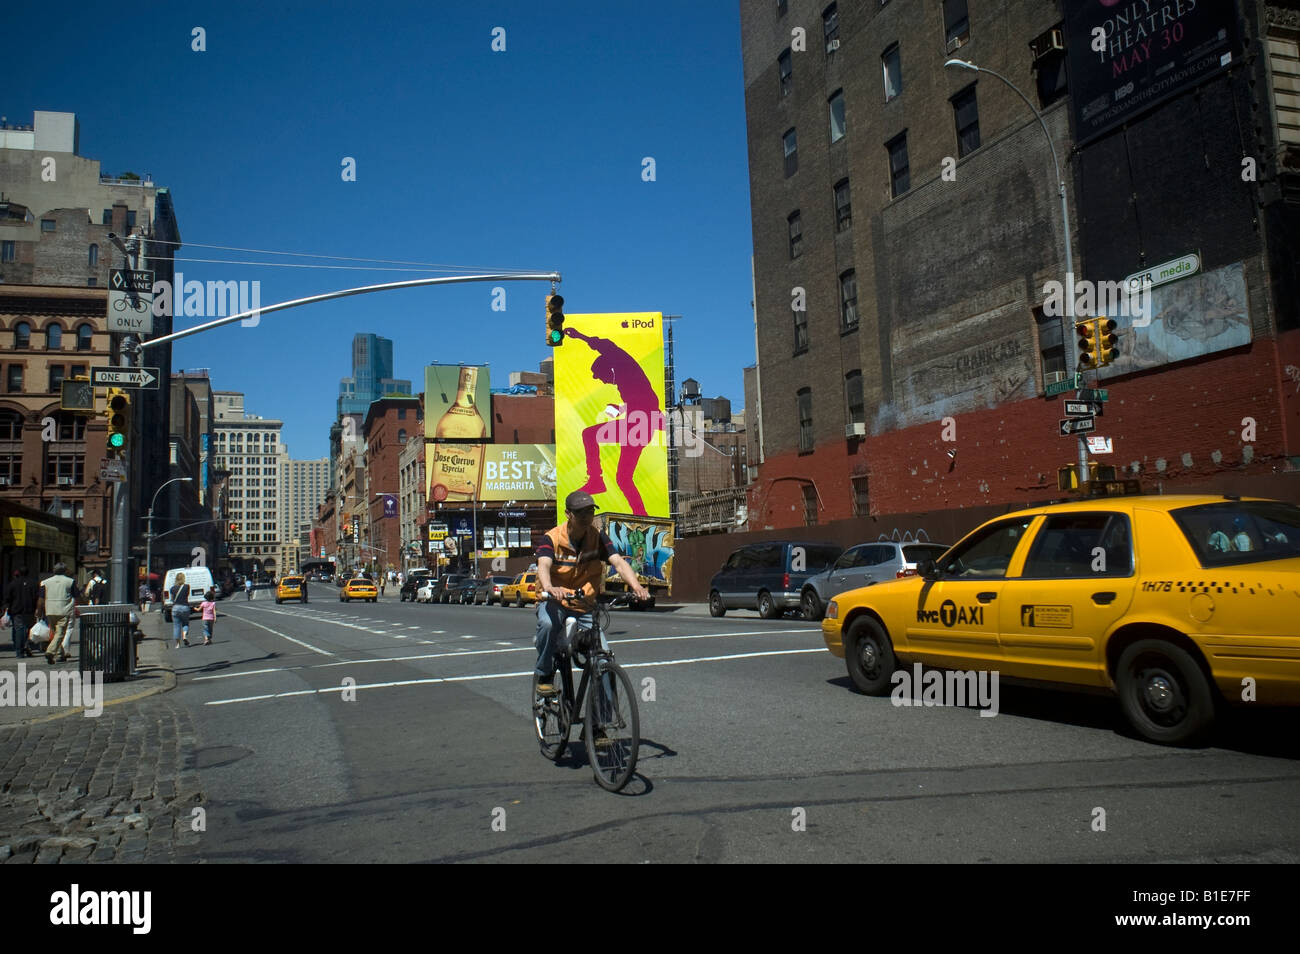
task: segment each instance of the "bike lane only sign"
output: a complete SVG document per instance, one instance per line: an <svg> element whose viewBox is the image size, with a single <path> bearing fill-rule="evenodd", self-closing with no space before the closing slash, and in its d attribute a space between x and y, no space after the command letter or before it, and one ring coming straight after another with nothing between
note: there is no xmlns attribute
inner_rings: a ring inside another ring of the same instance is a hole
<svg viewBox="0 0 1300 954"><path fill-rule="evenodd" d="M153 282L153 270L110 269L107 315L107 323L109 332L141 334L152 334Z"/></svg>

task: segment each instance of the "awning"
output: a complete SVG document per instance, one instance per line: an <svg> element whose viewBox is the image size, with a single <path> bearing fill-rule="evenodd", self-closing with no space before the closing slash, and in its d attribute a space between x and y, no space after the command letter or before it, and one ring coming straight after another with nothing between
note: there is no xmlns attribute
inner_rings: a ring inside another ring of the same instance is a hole
<svg viewBox="0 0 1300 954"><path fill-rule="evenodd" d="M77 549L75 536L54 526L36 521L17 517L0 518L0 544L15 547L27 547L59 554L70 557L76 554Z"/></svg>

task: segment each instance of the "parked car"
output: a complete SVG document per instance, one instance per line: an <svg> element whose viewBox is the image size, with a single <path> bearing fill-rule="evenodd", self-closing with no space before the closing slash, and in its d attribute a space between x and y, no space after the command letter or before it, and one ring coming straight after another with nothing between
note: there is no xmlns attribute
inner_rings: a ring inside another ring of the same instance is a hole
<svg viewBox="0 0 1300 954"><path fill-rule="evenodd" d="M405 579L399 592L399 601L415 601L417 592L421 586L432 578L431 571L425 571L413 570Z"/></svg>
<svg viewBox="0 0 1300 954"><path fill-rule="evenodd" d="M479 585L483 582L481 578L473 577L468 577L457 585L450 595L450 602L462 604L462 605L471 603Z"/></svg>
<svg viewBox="0 0 1300 954"><path fill-rule="evenodd" d="M443 576L436 581L432 596L432 602L445 603L449 602L449 593L454 590L456 586L466 578L466 574L451 573Z"/></svg>
<svg viewBox="0 0 1300 954"><path fill-rule="evenodd" d="M733 552L710 582L709 605L711 616L722 617L727 610L737 608L756 609L763 619L773 619L787 610L799 608L804 584L812 576L831 567L842 553L842 548L835 544L813 541L770 541L746 545Z"/></svg>
<svg viewBox="0 0 1300 954"><path fill-rule="evenodd" d="M538 591L539 585L536 570L529 570L517 575L513 581L505 586L502 591L501 601L503 606L512 602L520 608L528 602L536 602L538 598Z"/></svg>
<svg viewBox="0 0 1300 954"><path fill-rule="evenodd" d="M849 590L915 575L917 565L927 559L936 560L948 549L950 545L925 542L883 541L856 545L845 551L830 568L810 577L803 587L800 604L805 619L820 620L824 616L826 604L833 598Z"/></svg>
<svg viewBox="0 0 1300 954"><path fill-rule="evenodd" d="M1036 507L996 517L979 526L935 561L922 563L916 576L850 592L830 602L821 631L829 653L843 659L855 689L879 697L895 692L894 669L927 666L962 672L995 671L1003 678L1087 691L1110 690L1131 727L1149 742L1185 746L1205 737L1223 707L1245 703L1248 708L1300 705L1300 643L1292 600L1300 574L1300 509L1293 504L1263 499L1175 494L1103 497Z"/></svg>
<svg viewBox="0 0 1300 954"><path fill-rule="evenodd" d="M340 592L339 600L343 602L359 599L377 603L378 591L373 581L362 578L353 578L345 583Z"/></svg>
<svg viewBox="0 0 1300 954"><path fill-rule="evenodd" d="M513 578L509 576L488 576L478 584L473 601L475 604L482 602L485 606L501 600L503 588L512 582Z"/></svg>
<svg viewBox="0 0 1300 954"><path fill-rule="evenodd" d="M433 601L433 592L438 583L438 581L430 577L425 579L417 586L414 597L414 602L429 603Z"/></svg>

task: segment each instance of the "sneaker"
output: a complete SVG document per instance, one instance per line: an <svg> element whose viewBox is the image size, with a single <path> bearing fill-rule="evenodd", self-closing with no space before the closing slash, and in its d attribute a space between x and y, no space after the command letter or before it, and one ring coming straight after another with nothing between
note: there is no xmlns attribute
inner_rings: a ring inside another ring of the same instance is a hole
<svg viewBox="0 0 1300 954"><path fill-rule="evenodd" d="M205 639L203 645L211 645L213 640L209 639Z"/></svg>
<svg viewBox="0 0 1300 954"><path fill-rule="evenodd" d="M190 645L190 644L187 637L183 637L183 644L187 647L191 646Z"/></svg>

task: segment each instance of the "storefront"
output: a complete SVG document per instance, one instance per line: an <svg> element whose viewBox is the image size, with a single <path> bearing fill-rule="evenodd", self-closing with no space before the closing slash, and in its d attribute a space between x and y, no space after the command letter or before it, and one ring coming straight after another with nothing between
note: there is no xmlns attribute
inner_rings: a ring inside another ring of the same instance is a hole
<svg viewBox="0 0 1300 954"><path fill-rule="evenodd" d="M58 517L5 501L0 502L0 579L9 580L14 569L26 566L33 576L38 578L49 574L56 563L62 562L67 565L71 574L75 576L78 565L78 526L75 521Z"/></svg>

